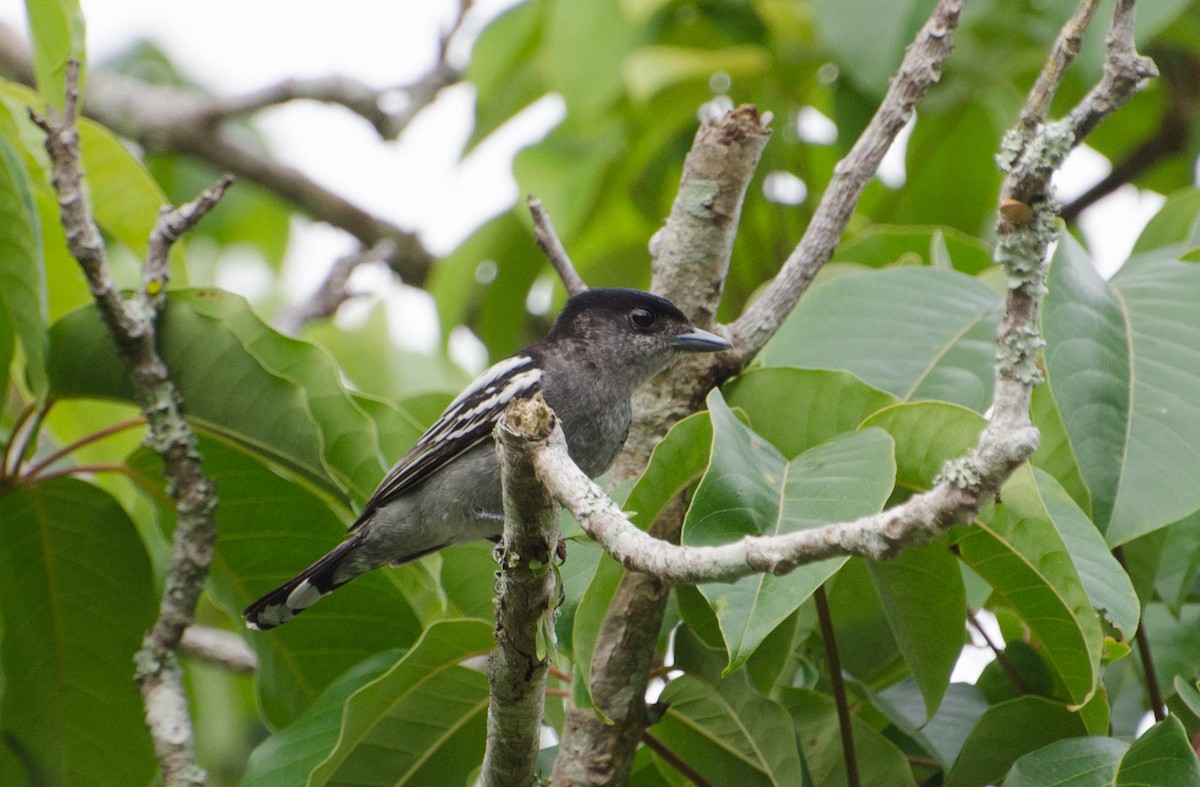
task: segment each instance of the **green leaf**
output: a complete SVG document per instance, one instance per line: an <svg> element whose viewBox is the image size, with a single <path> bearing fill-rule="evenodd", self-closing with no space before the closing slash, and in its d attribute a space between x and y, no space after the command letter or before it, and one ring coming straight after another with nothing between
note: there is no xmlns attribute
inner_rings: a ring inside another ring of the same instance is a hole
<svg viewBox="0 0 1200 787"><path fill-rule="evenodd" d="M1200 267L1167 260L1147 261L1105 283L1079 245L1066 235L1059 244L1052 267L1044 317L1048 382L1060 407L1073 450L1092 496L1093 518L1111 545L1118 545L1179 520L1200 508L1200 487L1189 482L1200 473L1200 404L1176 392L1200 388L1200 357L1182 348L1200 347L1200 316L1193 307L1200 298Z"/></svg>
<svg viewBox="0 0 1200 787"><path fill-rule="evenodd" d="M1050 784L1074 787L1112 787L1121 758L1130 745L1112 738L1098 737L1084 737L1061 740L1023 756L1015 762L1004 780L1005 787L1043 787Z"/></svg>
<svg viewBox="0 0 1200 787"><path fill-rule="evenodd" d="M882 96L901 59L904 50L923 20L918 17L923 3L919 0L898 0L881 5L868 0L850 0L844 3L833 0L818 0L814 5L816 28L820 40L836 57L839 65L858 86L877 96Z"/></svg>
<svg viewBox="0 0 1200 787"><path fill-rule="evenodd" d="M1061 704L1041 697L1025 696L993 706L985 713L971 732L945 782L948 787L966 787L998 781L1018 758L1056 740L1087 735L1087 730L1079 714L1071 711Z"/></svg>
<svg viewBox="0 0 1200 787"><path fill-rule="evenodd" d="M242 298L219 290L174 291L158 327L159 349L185 402L184 409L193 423L294 471L334 493L347 489L354 500L364 501L384 472L374 423L341 385L336 366L320 348L276 333L260 321ZM125 370L106 331L101 330L94 306L64 316L51 329L50 375L52 392L55 396L129 399L133 398Z"/></svg>
<svg viewBox="0 0 1200 787"><path fill-rule="evenodd" d="M294 722L261 743L252 753L240 783L249 787L288 787L306 783L310 773L332 750L337 741L341 725L344 704L355 691L378 678L400 659L401 651L385 651L356 665L330 683L313 704Z"/></svg>
<svg viewBox="0 0 1200 787"><path fill-rule="evenodd" d="M1171 716L1152 727L1132 743L1122 759L1117 774L1115 787L1139 787L1143 785L1191 785L1200 784L1200 764L1181 723L1177 718Z"/></svg>
<svg viewBox="0 0 1200 787"><path fill-rule="evenodd" d="M35 396L44 394L48 385L46 367L48 346L46 336L47 309L45 273L41 263L40 222L31 190L30 175L19 155L6 137L0 134L0 320L20 342L24 352L26 371ZM0 370L7 373L8 365L6 360Z"/></svg>
<svg viewBox="0 0 1200 787"><path fill-rule="evenodd" d="M644 103L650 101L661 91L682 82L699 81L706 85L715 72L724 72L734 78L762 74L770 64L768 51L761 46L747 45L715 49L666 45L656 45L637 49L627 56L622 64L625 85L632 101Z"/></svg>
<svg viewBox="0 0 1200 787"><path fill-rule="evenodd" d="M1097 618L1063 538L1048 518L1027 513L1035 505L1020 499L1025 491L1019 476L1002 490L1002 498L1007 501L1010 488L1015 499L1014 504L1002 503L982 513L974 527L953 531L961 558L993 586L996 594L1015 610L1043 644L1044 653L1073 703L1082 704L1091 696L1096 686L1103 638Z"/></svg>
<svg viewBox="0 0 1200 787"><path fill-rule="evenodd" d="M879 594L887 620L900 651L925 699L927 719L935 713L949 685L950 677L963 647L966 607L966 599L958 563L954 556L939 543L923 547L905 550L891 560L867 563Z"/></svg>
<svg viewBox="0 0 1200 787"><path fill-rule="evenodd" d="M745 411L752 429L770 442L785 457L791 458L839 434L854 431L871 414L895 402L895 397L868 385L847 372L816 371L781 367L753 368L738 376L722 388L729 405Z"/></svg>
<svg viewBox="0 0 1200 787"><path fill-rule="evenodd" d="M1122 639L1130 642L1136 630L1141 611L1137 596L1128 575L1110 551L1094 524L1052 477L1036 468L1031 474L1024 468L1017 471L1006 486L1003 493L1006 505L1020 507L1031 516L1042 516L1052 522L1066 544L1093 608L1120 633ZM1018 484L1022 486L1021 495L1015 494Z"/></svg>
<svg viewBox="0 0 1200 787"><path fill-rule="evenodd" d="M894 394L902 400L941 399L982 411L991 404L995 329L1002 301L985 284L962 274L938 269L910 267L875 271L836 279L810 292L795 309L760 356L763 365L846 370L872 386Z"/></svg>
<svg viewBox="0 0 1200 787"><path fill-rule="evenodd" d="M84 92L83 66L86 61L85 42L85 21L77 0L25 0L33 48L34 71L39 92L47 104L62 109L65 96L65 71L68 60L77 60L80 64L80 95Z"/></svg>
<svg viewBox="0 0 1200 787"><path fill-rule="evenodd" d="M218 481L220 502L214 513L219 535L213 558L210 586L215 599L236 619L247 604L279 585L337 545L345 536L344 525L321 496L305 485L279 475L256 458L216 439L202 439L199 447L205 472ZM364 659L382 651L410 645L421 633L421 625L399 577L423 570L417 565L394 570L382 569L356 579L287 624L266 632L246 632L245 637L260 659L255 682L263 714L273 726L282 727L296 719L336 677ZM143 447L127 463L150 479L161 475L161 462L154 453ZM173 516L166 514L163 521L173 522Z"/></svg>
<svg viewBox="0 0 1200 787"><path fill-rule="evenodd" d="M1061 412L1050 385L1043 384L1035 387L1031 396L1030 415L1040 434L1040 445L1031 458L1031 463L1054 477L1066 490L1084 512L1091 514L1091 495L1080 470L1079 461L1075 454Z"/></svg>
<svg viewBox="0 0 1200 787"><path fill-rule="evenodd" d="M893 724L916 742L930 755L941 761L947 768L953 764L970 732L989 707L989 703L977 686L962 682L950 684L936 713L932 719L925 721L926 711L925 701L913 680L905 678L873 696L873 704L882 711Z"/></svg>
<svg viewBox="0 0 1200 787"><path fill-rule="evenodd" d="M1131 258L1152 254L1157 257L1179 258L1200 246L1200 189L1188 187L1170 194L1164 205L1147 224L1139 236L1131 253Z"/></svg>
<svg viewBox="0 0 1200 787"><path fill-rule="evenodd" d="M147 170L112 132L97 123L84 119L79 122L80 150L85 168L95 221L105 232L131 249L139 258L144 257L161 208L167 204L167 198ZM175 246L171 256L171 282L173 287L187 287L186 270L182 263L182 247ZM131 287L140 280L140 270L135 270L129 280L120 280L124 286Z"/></svg>
<svg viewBox="0 0 1200 787"><path fill-rule="evenodd" d="M863 427L874 427L882 429L891 435L896 445L897 489L911 492L928 490L947 461L960 456L976 444L986 421L977 413L961 406L940 402L918 402L890 406L879 411L863 422Z"/></svg>
<svg viewBox="0 0 1200 787"><path fill-rule="evenodd" d="M145 549L129 516L108 494L79 480L62 478L16 489L0 496L0 665L6 680L0 700L0 784L147 784L157 768L134 678L132 658L156 613L156 593Z"/></svg>
<svg viewBox="0 0 1200 787"><path fill-rule="evenodd" d="M716 390L707 399L714 432L713 449L709 469L700 484L684 524L683 543L690 545L727 544L747 535L776 535L854 519L879 511L890 492L895 476L892 441L879 429L838 436L790 461L739 422ZM807 599L811 593L846 561L843 557L800 567L786 576L758 575L745 577L732 584L707 584L699 587L718 617L729 657L728 672L737 668L748 658L767 635Z"/></svg>
<svg viewBox="0 0 1200 787"><path fill-rule="evenodd" d="M781 701L791 716L813 784L833 787L847 784L845 760L840 737L838 716L834 700L829 696L805 689L787 688L781 692ZM851 716L851 725L861 784L878 785L916 785L904 752L878 730L856 716Z"/></svg>
<svg viewBox="0 0 1200 787"><path fill-rule="evenodd" d="M625 502L624 508L633 523L645 530L654 523L668 504L703 474L708 462L708 450L712 443L712 426L708 413L702 411L676 422L665 437L655 446L645 469L639 477Z"/></svg>
<svg viewBox="0 0 1200 787"><path fill-rule="evenodd" d="M873 225L837 247L831 262L857 263L875 268L909 264L939 266L939 260L944 259L950 262L953 269L973 276L994 267L990 248L979 239L952 228Z"/></svg>
<svg viewBox="0 0 1200 787"><path fill-rule="evenodd" d="M622 14L615 0L558 0L549 6L544 19L544 74L550 88L560 93L566 102L569 115L576 121L594 119L618 99L622 92L622 64L627 54L639 43L637 31Z"/></svg>
<svg viewBox="0 0 1200 787"><path fill-rule="evenodd" d="M747 687L736 685L743 680L740 676L733 681L722 681L714 687L688 674L668 682L659 700L669 706L666 714L651 729L651 733L673 751L681 754L695 768L715 784L760 785L798 785L802 783L802 771L794 736L787 734L765 734L785 731L791 726L787 712L778 703L762 698Z"/></svg>
<svg viewBox="0 0 1200 787"><path fill-rule="evenodd" d="M359 785L428 784L462 784L483 759L488 698L487 681L482 672L460 665L464 660L486 654L495 647L491 622L469 619L433 623L410 651L385 674L356 691L347 701L337 746L312 774L310 785L353 783Z"/></svg>

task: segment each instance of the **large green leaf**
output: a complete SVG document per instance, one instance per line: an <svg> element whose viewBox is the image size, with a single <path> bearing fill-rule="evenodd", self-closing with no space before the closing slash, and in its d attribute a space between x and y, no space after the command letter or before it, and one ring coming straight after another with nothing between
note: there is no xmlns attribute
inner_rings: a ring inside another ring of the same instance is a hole
<svg viewBox="0 0 1200 787"><path fill-rule="evenodd" d="M808 689L788 688L781 693L781 701L792 718L808 772L814 784L831 787L848 784L836 706L832 697ZM854 746L857 756L859 783L871 785L915 785L907 757L896 745L877 729L856 716L851 716Z"/></svg>
<svg viewBox="0 0 1200 787"><path fill-rule="evenodd" d="M1200 298L1200 267L1168 260L1146 261L1106 282L1100 278L1082 248L1067 235L1059 244L1051 270L1044 318L1048 380L1061 411L1075 456L1092 496L1093 518L1111 545L1118 545L1179 520L1200 508L1200 487L1191 482L1200 472L1200 403L1179 393L1200 388L1200 355L1192 349L1200 345L1200 313L1193 307Z"/></svg>
<svg viewBox="0 0 1200 787"><path fill-rule="evenodd" d="M47 104L62 108L65 96L65 73L68 60L76 60L81 64L80 83L80 92L83 92L83 71L82 66L86 59L85 44L85 21L77 0L25 0L33 48L34 71L39 91Z"/></svg>
<svg viewBox="0 0 1200 787"><path fill-rule="evenodd" d="M1048 518L1027 514L1024 505L1003 503L984 511L973 526L953 532L959 553L966 564L991 584L996 594L1016 611L1042 643L1046 656L1072 703L1083 703L1092 695L1097 683L1103 636L1096 615L1062 536ZM1018 485L1014 490L1014 497L1021 495ZM1007 485L1001 496L1007 497Z"/></svg>
<svg viewBox="0 0 1200 787"><path fill-rule="evenodd" d="M668 711L650 731L655 736L715 784L760 785L802 785L802 770L794 736L788 732L790 719L784 708L741 685L741 677L721 682L715 687L689 675L685 675L668 683L659 699L668 705ZM768 731L784 734L764 734Z"/></svg>
<svg viewBox="0 0 1200 787"><path fill-rule="evenodd" d="M471 618L434 623L400 661L382 676L356 691L345 704L341 730L336 747L312 774L310 785L338 784L375 785L414 784L461 784L481 764L485 741L488 689L484 673L461 665L464 660L483 655L495 647L491 623Z"/></svg>
<svg viewBox="0 0 1200 787"><path fill-rule="evenodd" d="M904 50L923 21L919 16L923 5L922 0L899 0L882 5L866 0L839 3L832 0L818 0L814 5L816 27L820 40L838 58L838 62L858 86L881 97L901 58Z"/></svg>
<svg viewBox="0 0 1200 787"><path fill-rule="evenodd" d="M763 365L847 370L872 386L894 394L902 400L937 399L958 403L981 412L991 404L995 328L1002 300L983 283L957 272L928 268L903 267L841 277L813 290L801 301L760 356Z"/></svg>
<svg viewBox="0 0 1200 787"><path fill-rule="evenodd" d="M645 469L631 490L624 507L632 522L643 529L649 529L668 504L702 475L707 465L709 447L712 443L712 426L708 413L701 411L678 421L655 447Z"/></svg>
<svg viewBox="0 0 1200 787"><path fill-rule="evenodd" d="M27 375L35 393L42 394L48 386L46 372L47 341L45 327L47 315L45 272L40 263L41 255L40 223L31 190L28 171L17 151L5 136L0 135L0 319L20 342L24 352ZM8 364L4 363L0 371L7 372Z"/></svg>
<svg viewBox="0 0 1200 787"><path fill-rule="evenodd" d="M1122 758L1114 787L1139 787L1143 785L1200 785L1200 764L1181 723L1176 717L1172 716L1156 724L1130 745L1129 749Z"/></svg>
<svg viewBox="0 0 1200 787"><path fill-rule="evenodd" d="M927 719L934 715L949 685L952 672L961 652L965 634L966 600L958 561L941 543L906 550L891 560L868 563L892 634L925 700Z"/></svg>
<svg viewBox="0 0 1200 787"><path fill-rule="evenodd" d="M215 439L204 439L199 446L205 471L217 481L220 500L215 516L219 535L212 564L211 589L218 602L234 616L258 596L279 585L337 545L346 533L342 522L321 497L301 483L284 478L253 457ZM336 677L355 664L381 651L410 645L420 634L421 624L403 590L399 575L423 570L417 565L394 570L384 569L360 577L287 624L267 632L246 632L246 639L258 656L257 687L263 712L272 725L282 727L296 719ZM142 448L128 462L148 478L159 477L161 465L156 455Z"/></svg>
<svg viewBox="0 0 1200 787"><path fill-rule="evenodd" d="M339 383L337 365L318 347L277 334L260 321L242 298L216 289L174 292L159 326L159 349L184 400L184 410L195 423L303 475L334 493L346 488L353 499L363 501L384 472L374 422ZM127 375L92 306L66 316L51 327L50 388L56 396L126 399L133 397Z"/></svg>
<svg viewBox="0 0 1200 787"><path fill-rule="evenodd" d="M155 614L156 594L145 549L129 516L110 496L95 487L73 479L57 479L0 494L0 665L5 687L0 696L0 782L7 784L86 785L147 784L156 768L134 677L132 657Z"/></svg>
<svg viewBox="0 0 1200 787"><path fill-rule="evenodd" d="M748 417L750 426L756 433L765 438L785 457L791 458L839 434L853 431L871 414L895 402L895 397L868 385L847 372L818 371L781 367L753 368L735 379L721 389L730 406L742 409Z"/></svg>
<svg viewBox="0 0 1200 787"><path fill-rule="evenodd" d="M1111 738L1099 737L1080 737L1061 740L1023 756L1014 763L1004 781L1005 787L1043 787L1050 784L1074 787L1112 787L1122 756L1129 747L1128 743Z"/></svg>
<svg viewBox="0 0 1200 787"><path fill-rule="evenodd" d="M252 753L241 781L247 787L290 787L306 783L310 773L328 754L336 744L340 728L344 704L352 694L364 685L375 680L390 668L402 655L400 651L385 651L358 664L330 683L317 699L296 721L265 740Z"/></svg>
<svg viewBox="0 0 1200 787"><path fill-rule="evenodd" d="M995 267L987 244L977 238L951 228L876 225L868 228L851 239L839 245L831 261L856 263L876 268L882 268L894 265L929 265L952 268L972 276Z"/></svg>
<svg viewBox="0 0 1200 787"><path fill-rule="evenodd" d="M707 399L714 434L711 464L697 491L683 528L683 543L691 545L727 544L747 535L776 535L854 519L879 511L891 491L895 473L891 439L879 429L838 436L791 461L739 422L716 390ZM767 635L807 599L811 593L846 561L842 557L800 567L786 576L752 575L730 584L707 584L699 587L718 617L729 657L729 670L735 669L747 659Z"/></svg>
<svg viewBox="0 0 1200 787"><path fill-rule="evenodd" d="M1001 778L1018 758L1056 740L1086 735L1087 731L1080 714L1069 710L1061 704L1038 696L1025 696L993 706L986 712L969 735L945 783L949 787L972 787L995 782Z"/></svg>

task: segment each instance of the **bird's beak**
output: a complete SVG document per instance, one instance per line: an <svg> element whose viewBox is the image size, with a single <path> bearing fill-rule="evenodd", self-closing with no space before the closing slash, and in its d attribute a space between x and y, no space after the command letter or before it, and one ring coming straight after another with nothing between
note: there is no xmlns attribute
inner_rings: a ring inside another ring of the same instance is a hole
<svg viewBox="0 0 1200 787"><path fill-rule="evenodd" d="M675 348L690 352L714 352L732 349L732 344L727 340L715 334L696 328L694 328L688 332L677 336L674 344Z"/></svg>

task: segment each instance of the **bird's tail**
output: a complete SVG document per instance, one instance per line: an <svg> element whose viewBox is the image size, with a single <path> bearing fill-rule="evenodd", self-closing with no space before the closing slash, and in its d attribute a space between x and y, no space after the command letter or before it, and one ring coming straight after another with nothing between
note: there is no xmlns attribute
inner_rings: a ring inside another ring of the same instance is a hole
<svg viewBox="0 0 1200 787"><path fill-rule="evenodd" d="M351 537L287 582L266 594L248 606L242 613L251 629L268 630L288 621L337 588L353 579L357 573L346 576L341 570L346 557L364 538L367 530L361 529Z"/></svg>

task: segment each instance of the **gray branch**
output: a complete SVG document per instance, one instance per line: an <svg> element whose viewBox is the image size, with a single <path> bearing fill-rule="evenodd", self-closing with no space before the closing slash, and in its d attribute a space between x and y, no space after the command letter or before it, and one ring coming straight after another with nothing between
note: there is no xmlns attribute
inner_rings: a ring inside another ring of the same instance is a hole
<svg viewBox="0 0 1200 787"><path fill-rule="evenodd" d="M574 295L587 289L587 286L577 272L564 247L541 200L530 194L526 200L533 222L536 242L555 269L569 295Z"/></svg>
<svg viewBox="0 0 1200 787"><path fill-rule="evenodd" d="M104 70L89 71L84 113L116 133L138 142L145 150L190 156L265 188L310 217L342 229L369 249L386 240L393 244L387 263L405 282L419 286L426 280L433 258L416 235L377 216L346 197L323 186L299 170L279 162L247 144L236 130L225 129L226 121L275 104L298 99L311 99L346 107L372 122L385 138L395 138L420 111L434 101L441 89L462 77L445 61L446 38L437 64L428 74L407 86L378 90L344 77L291 80L241 96L219 97L144 82ZM16 80L33 85L33 73L28 45L7 26L0 25L0 68ZM399 109L389 109L397 97L407 99ZM462 18L461 13L450 35L457 30Z"/></svg>
<svg viewBox="0 0 1200 787"><path fill-rule="evenodd" d="M952 32L957 28L964 0L941 0L910 46L877 111L849 152L835 167L834 174L800 242L789 256L765 293L730 326L741 368L750 361L774 334L825 263L830 259L864 189L898 134L911 117L916 103L940 77L942 64L952 51Z"/></svg>
<svg viewBox="0 0 1200 787"><path fill-rule="evenodd" d="M487 787L535 784L546 678L553 646L553 618L555 613L556 573L552 568L560 538L556 504L539 481L526 446L526 435L545 437L560 427L539 393L534 399L511 403L494 431L504 490L505 526L498 552L500 567L498 574L495 635L498 648L489 656L487 670L490 692L487 742L481 781Z"/></svg>
<svg viewBox="0 0 1200 787"><path fill-rule="evenodd" d="M258 661L256 655L249 647L242 636L226 630L193 624L184 631L178 647L181 654L239 674L252 674L258 669Z"/></svg>
<svg viewBox="0 0 1200 787"><path fill-rule="evenodd" d="M192 728L177 653L183 632L190 625L206 578L216 534L212 513L216 503L215 486L202 470L195 436L182 414L180 398L155 347L156 321L164 305L168 253L173 242L214 206L230 182L225 177L194 202L161 214L151 236L142 290L128 301L122 297L108 271L104 242L93 220L83 176L76 122L78 103L78 63L71 62L67 71L67 94L61 119L51 108L45 117L31 111L32 120L46 133L45 146L51 160L52 179L70 252L79 262L103 320L131 374L136 400L148 419L147 443L162 457L177 515L173 546L159 614L135 658L146 718L167 786L202 785L205 773L195 763Z"/></svg>

